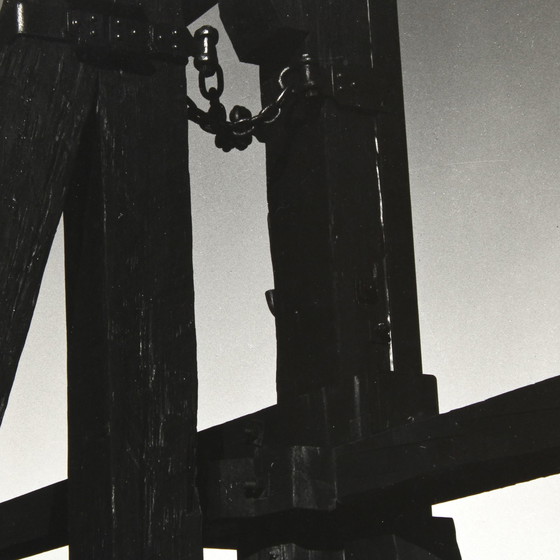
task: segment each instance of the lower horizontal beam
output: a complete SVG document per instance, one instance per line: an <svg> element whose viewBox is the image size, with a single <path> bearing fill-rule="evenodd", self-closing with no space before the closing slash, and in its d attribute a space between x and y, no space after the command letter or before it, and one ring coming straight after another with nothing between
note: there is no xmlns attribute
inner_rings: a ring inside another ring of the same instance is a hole
<svg viewBox="0 0 560 560"><path fill-rule="evenodd" d="M560 423L560 376L479 403L428 419L389 429L351 444L337 446L334 450L336 460L337 508L331 515L337 516L367 505L379 510L390 504L393 509L413 498L417 504L434 504L491 490L560 472L560 434L556 428ZM68 543L67 530L67 485L64 481L0 504L0 560L13 560L62 546ZM248 427L262 423L273 426L280 417L276 406L199 433L200 470L204 469L207 460L224 459L237 455L252 435ZM234 535L260 527L266 528L273 520L265 517L205 520L205 547L235 547ZM200 488L201 502L205 502L207 489L219 486L220 480L212 480L211 472L206 472L207 479ZM310 515L324 516L330 513L318 511Z"/></svg>
<svg viewBox="0 0 560 560"><path fill-rule="evenodd" d="M67 481L63 481L0 504L0 560L15 560L64 546L68 544L67 520Z"/></svg>

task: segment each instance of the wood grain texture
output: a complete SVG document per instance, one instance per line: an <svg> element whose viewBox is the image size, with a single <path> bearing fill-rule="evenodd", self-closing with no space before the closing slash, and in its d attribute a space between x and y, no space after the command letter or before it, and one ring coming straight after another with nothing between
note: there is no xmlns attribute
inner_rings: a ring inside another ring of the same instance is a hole
<svg viewBox="0 0 560 560"><path fill-rule="evenodd" d="M19 39L0 50L0 313L0 423L5 410L18 362L28 330L47 258L60 217L65 193L84 121L91 105L94 92L94 73L79 63L70 49L62 45L43 43L29 39Z"/></svg>
<svg viewBox="0 0 560 560"><path fill-rule="evenodd" d="M82 8L91 11L92 8L105 12L109 11L117 15L140 15L146 17L153 23L168 23L177 25L184 24L189 25L218 3L218 0L123 0L68 0L73 7Z"/></svg>
<svg viewBox="0 0 560 560"><path fill-rule="evenodd" d="M421 364L413 246L396 5L394 0L355 0L351 2L308 0L265 0L266 9L280 15L270 23L270 34L291 20L295 31L307 28L308 36L298 52L311 54L328 76L337 71L374 72L376 80L385 84L378 111L365 113L327 97L317 109L298 107L277 126L267 143L267 165L270 238L275 282L275 310L278 346L277 390L280 401L332 383L340 377L387 372L421 374ZM265 44L261 29L251 31L250 12L260 13L265 9L256 0L222 0L224 17L239 52L257 36ZM272 62L264 48L260 61L264 105L278 94L276 79L281 68L297 59L292 51L279 61L277 53ZM235 22L235 9L239 3L242 16Z"/></svg>
<svg viewBox="0 0 560 560"><path fill-rule="evenodd" d="M386 431L360 442L341 447L336 450L338 500L343 504L368 501L382 502L408 499L410 495L433 504L492 490L560 472L560 439L556 427L560 419L560 377L556 377L433 418Z"/></svg>
<svg viewBox="0 0 560 560"><path fill-rule="evenodd" d="M366 513L400 510L403 502L410 503L411 499L435 503L501 487L560 472L560 441L556 428L560 419L560 376L518 390L429 419L384 431L363 441L339 447L335 450L337 471L338 515L348 516L358 525L368 518L352 517L352 511L363 512L357 505L366 504ZM51 512L62 512L66 503L63 483L0 505L0 519L18 519L20 523L2 526L0 530L0 560L11 560L16 557L8 555L10 546L41 542L36 551L47 550L51 543L66 543L64 518ZM201 465L217 459L251 457L251 445L262 445L257 433L259 426L264 427L278 419L278 410L273 407L199 433ZM206 520L206 546L236 546L243 530L253 534L268 527L256 520L226 520L215 518ZM422 528L405 524L398 529L403 538L429 548L429 533ZM208 488L217 488L222 481L215 479L200 487L203 501ZM452 528L439 527L442 523L433 519L435 533L449 534ZM253 444L248 441L252 429L257 436ZM273 519L277 530L285 518ZM369 529L373 535L376 529L370 524ZM445 545L453 549L452 542Z"/></svg>
<svg viewBox="0 0 560 560"><path fill-rule="evenodd" d="M343 380L352 388L356 403L360 402L361 381L393 373L402 382L422 374L416 291L396 4L395 0L220 0L222 18L236 50L245 60L260 64L263 107L274 101L279 92L277 79L284 66L293 65L304 52L321 68L323 79L345 81L348 89L358 89L361 76L372 76L380 84L374 109L359 110L343 101L344 91L331 96L302 100L288 107L266 139L268 214L274 281L274 310L277 338L277 390L279 407L288 406L302 395L324 391L325 402L316 423L324 422L328 410L331 425L361 427L362 407L331 408L328 392ZM300 557L329 558L332 536L341 530L338 546L351 556L351 543L358 537L354 529L367 523L369 532L379 532L382 518L374 519L353 511L345 513L350 522L325 524L323 519L297 520L295 512L252 531L244 530L240 541L241 557L284 557L297 560L302 540L314 541ZM413 416L419 409L402 400L388 398L389 408ZM418 517L429 517L429 505L413 500L410 524L415 524ZM291 49L270 51L277 38L294 37ZM274 545L283 545L286 551L274 554ZM299 40L302 28L308 31L303 43ZM361 551L363 557L377 553ZM433 411L434 401L426 407Z"/></svg>
<svg viewBox="0 0 560 560"><path fill-rule="evenodd" d="M98 104L87 131L89 144L84 145L81 164L65 210L69 369L69 457L70 557L76 559L192 559L201 557L199 505L194 485L197 391L191 247L191 229L184 69L162 63L153 75L142 76L114 71L100 71Z"/></svg>
<svg viewBox="0 0 560 560"><path fill-rule="evenodd" d="M71 558L200 558L200 512L195 488L196 370L192 274L187 125L184 70L181 66L158 65L152 74L139 76L80 63L72 49L65 45L20 39L2 50L0 61L0 125L2 133L0 229L3 253L0 262L0 340L1 344L0 417L4 410L34 306L44 266L62 209L65 203L68 322L70 471L69 495ZM147 5L123 1L110 6L110 12L148 15L154 22L181 23L181 3L155 0ZM5 553L13 554L59 543L58 537L39 537ZM100 2L85 7L107 9L107 4ZM67 186L72 176L72 190L65 202Z"/></svg>

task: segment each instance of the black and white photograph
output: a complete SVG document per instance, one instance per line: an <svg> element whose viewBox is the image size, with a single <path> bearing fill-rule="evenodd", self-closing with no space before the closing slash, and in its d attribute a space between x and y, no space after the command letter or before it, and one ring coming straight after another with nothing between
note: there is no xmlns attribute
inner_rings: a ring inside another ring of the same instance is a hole
<svg viewBox="0 0 560 560"><path fill-rule="evenodd" d="M549 0L0 0L0 560L375 560L557 560L560 543L560 297L560 1Z"/></svg>

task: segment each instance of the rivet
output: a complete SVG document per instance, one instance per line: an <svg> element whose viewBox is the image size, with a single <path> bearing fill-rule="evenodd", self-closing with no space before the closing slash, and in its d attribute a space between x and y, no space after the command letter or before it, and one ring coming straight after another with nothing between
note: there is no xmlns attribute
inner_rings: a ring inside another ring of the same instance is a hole
<svg viewBox="0 0 560 560"><path fill-rule="evenodd" d="M244 483L244 492L246 497L255 499L260 497L263 492L263 488L255 481L248 481Z"/></svg>

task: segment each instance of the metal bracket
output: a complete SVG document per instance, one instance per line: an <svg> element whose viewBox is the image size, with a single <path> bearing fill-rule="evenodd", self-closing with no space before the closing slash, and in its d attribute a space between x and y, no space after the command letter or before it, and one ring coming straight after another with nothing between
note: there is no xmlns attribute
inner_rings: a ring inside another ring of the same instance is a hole
<svg viewBox="0 0 560 560"><path fill-rule="evenodd" d="M307 446L278 446L264 448L255 452L254 456L211 461L205 465L206 476L210 483L203 491L207 499L204 505L206 518L216 520L243 519L287 512L295 509L309 511L333 511L336 505L335 472L332 451L327 448Z"/></svg>
<svg viewBox="0 0 560 560"><path fill-rule="evenodd" d="M194 41L190 33L186 28L163 24L153 24L140 20L78 10L66 10L23 2L18 2L3 9L0 24L4 40L11 41L20 36L25 36L74 44L80 51L87 54L115 56L117 58L133 57L138 58L157 58L185 64L194 53Z"/></svg>
<svg viewBox="0 0 560 560"><path fill-rule="evenodd" d="M390 97L387 93L387 85L383 77L383 72L371 68L354 66L334 65L330 67L329 95L340 105L352 107L370 113L382 112L388 109Z"/></svg>
<svg viewBox="0 0 560 560"><path fill-rule="evenodd" d="M341 64L322 65L308 55L304 55L300 69L296 76L303 87L304 97L327 97L334 100L338 105L355 109L365 113L374 114L390 111L392 107L394 97L391 92L383 69L378 67L373 68L369 67L345 65ZM275 79L271 78L264 86L265 91L270 98L277 88ZM298 92L302 92L301 88L296 88Z"/></svg>

